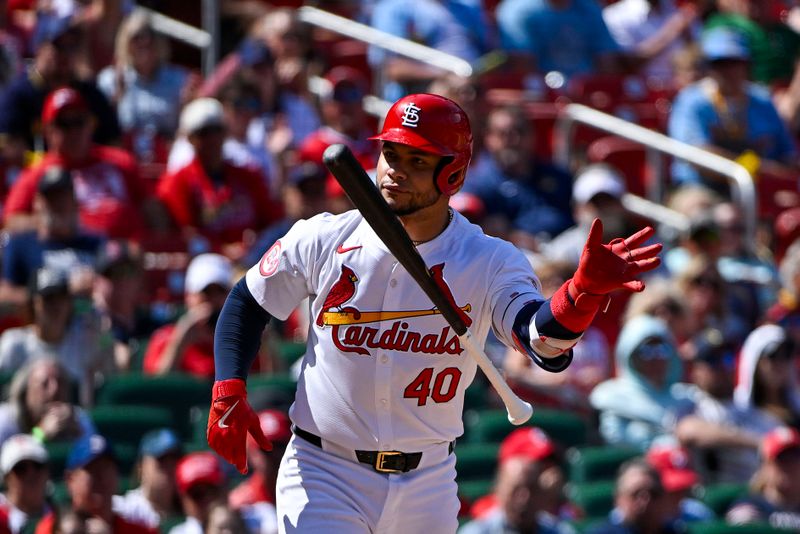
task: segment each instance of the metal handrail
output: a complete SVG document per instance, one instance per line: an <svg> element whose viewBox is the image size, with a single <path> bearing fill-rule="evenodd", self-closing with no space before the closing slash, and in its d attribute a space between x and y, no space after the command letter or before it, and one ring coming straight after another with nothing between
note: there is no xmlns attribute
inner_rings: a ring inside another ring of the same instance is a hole
<svg viewBox="0 0 800 534"><path fill-rule="evenodd" d="M554 158L557 162L565 166L569 165L572 147L571 138L574 132L574 123L581 123L643 145L646 149L648 161L653 162L656 156L670 155L726 177L730 183L733 200L741 206L744 218L745 236L749 243L754 241L757 217L757 198L752 176L746 168L732 160L694 146L676 140L657 132L581 104L569 104L563 108L556 121ZM648 186L647 194L650 200L660 202L663 196L663 178L662 165L655 165L655 178Z"/></svg>
<svg viewBox="0 0 800 534"><path fill-rule="evenodd" d="M303 22L329 30L387 50L393 53L417 60L464 77L472 76L473 68L470 63L460 58L377 29L311 6L305 6L298 9L297 14L299 19Z"/></svg>
<svg viewBox="0 0 800 534"><path fill-rule="evenodd" d="M159 33L200 49L204 49L211 44L212 38L210 33L165 15L146 7L139 6L135 9L145 11L151 18L154 30Z"/></svg>

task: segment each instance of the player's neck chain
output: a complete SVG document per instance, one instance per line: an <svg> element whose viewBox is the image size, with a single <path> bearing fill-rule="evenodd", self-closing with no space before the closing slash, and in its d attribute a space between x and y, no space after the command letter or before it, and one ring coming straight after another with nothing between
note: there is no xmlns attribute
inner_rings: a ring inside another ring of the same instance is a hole
<svg viewBox="0 0 800 534"><path fill-rule="evenodd" d="M416 241L412 240L413 245L416 246L426 243L434 239L444 231L449 225L452 221L454 216L453 208L448 208L448 222L440 233L428 240Z"/></svg>

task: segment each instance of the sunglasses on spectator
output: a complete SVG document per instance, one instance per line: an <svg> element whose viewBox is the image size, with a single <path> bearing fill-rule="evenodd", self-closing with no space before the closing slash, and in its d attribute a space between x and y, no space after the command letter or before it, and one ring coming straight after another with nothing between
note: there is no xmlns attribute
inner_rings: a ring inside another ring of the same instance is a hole
<svg viewBox="0 0 800 534"><path fill-rule="evenodd" d="M261 107L261 103L259 99L254 97L250 98L243 98L234 100L233 105L234 109L241 112L251 112L256 113L260 111Z"/></svg>
<svg viewBox="0 0 800 534"><path fill-rule="evenodd" d="M636 349L634 356L643 361L664 360L671 358L671 351L669 346L664 341L654 343L647 343L642 345Z"/></svg>
<svg viewBox="0 0 800 534"><path fill-rule="evenodd" d="M212 125L201 128L193 134L202 137L212 135L218 135L224 133L225 129L222 125Z"/></svg>
<svg viewBox="0 0 800 534"><path fill-rule="evenodd" d="M735 353L728 351L723 352L716 352L711 354L698 357L698 361L703 362L715 368L722 369L732 369L735 365Z"/></svg>
<svg viewBox="0 0 800 534"><path fill-rule="evenodd" d="M46 465L42 463L36 462L32 460L24 460L17 463L12 469L13 473L18 476L25 476L32 472L39 472L45 469Z"/></svg>
<svg viewBox="0 0 800 534"><path fill-rule="evenodd" d="M691 284L694 286L712 289L719 290L721 287L721 280L712 277L702 276L691 280Z"/></svg>
<svg viewBox="0 0 800 534"><path fill-rule="evenodd" d="M207 484L196 484L188 489L186 493L189 498L195 501L202 501L215 498L219 495L220 491L217 487Z"/></svg>
<svg viewBox="0 0 800 534"><path fill-rule="evenodd" d="M88 122L88 117L74 117L72 118L57 118L54 122L54 124L58 129L65 130L79 129L84 127Z"/></svg>
<svg viewBox="0 0 800 534"><path fill-rule="evenodd" d="M641 498L646 496L652 499L657 498L663 495L664 491L661 487L656 485L642 487L636 488L632 488L625 493L626 496L634 498Z"/></svg>

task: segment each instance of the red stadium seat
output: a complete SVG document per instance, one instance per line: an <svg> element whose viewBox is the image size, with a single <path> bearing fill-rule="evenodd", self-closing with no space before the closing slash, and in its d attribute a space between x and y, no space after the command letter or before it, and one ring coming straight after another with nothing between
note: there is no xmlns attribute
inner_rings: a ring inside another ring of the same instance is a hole
<svg viewBox="0 0 800 534"><path fill-rule="evenodd" d="M606 163L620 171L625 178L628 191L639 196L645 196L647 182L650 176L647 164L645 147L638 143L614 136L606 136L592 142L587 149L587 159L593 163Z"/></svg>
<svg viewBox="0 0 800 534"><path fill-rule="evenodd" d="M758 214L760 219L773 219L780 213L789 208L800 206L800 193L797 173L788 169L771 166L767 168L762 167L755 178L755 184L758 197Z"/></svg>

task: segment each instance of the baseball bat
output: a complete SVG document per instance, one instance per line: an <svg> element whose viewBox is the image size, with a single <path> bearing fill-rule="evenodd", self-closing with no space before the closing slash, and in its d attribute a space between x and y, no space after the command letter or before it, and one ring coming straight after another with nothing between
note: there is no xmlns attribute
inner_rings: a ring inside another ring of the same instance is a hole
<svg viewBox="0 0 800 534"><path fill-rule="evenodd" d="M386 246L431 300L457 335L460 341L485 374L507 408L509 421L518 426L530 418L533 410L531 405L518 397L511 389L502 376L482 349L475 341L470 331L454 307L436 284L422 258L401 223L380 194L376 186L358 162L347 146L340 144L335 144L328 147L323 154L323 162L340 184L353 203Z"/></svg>

